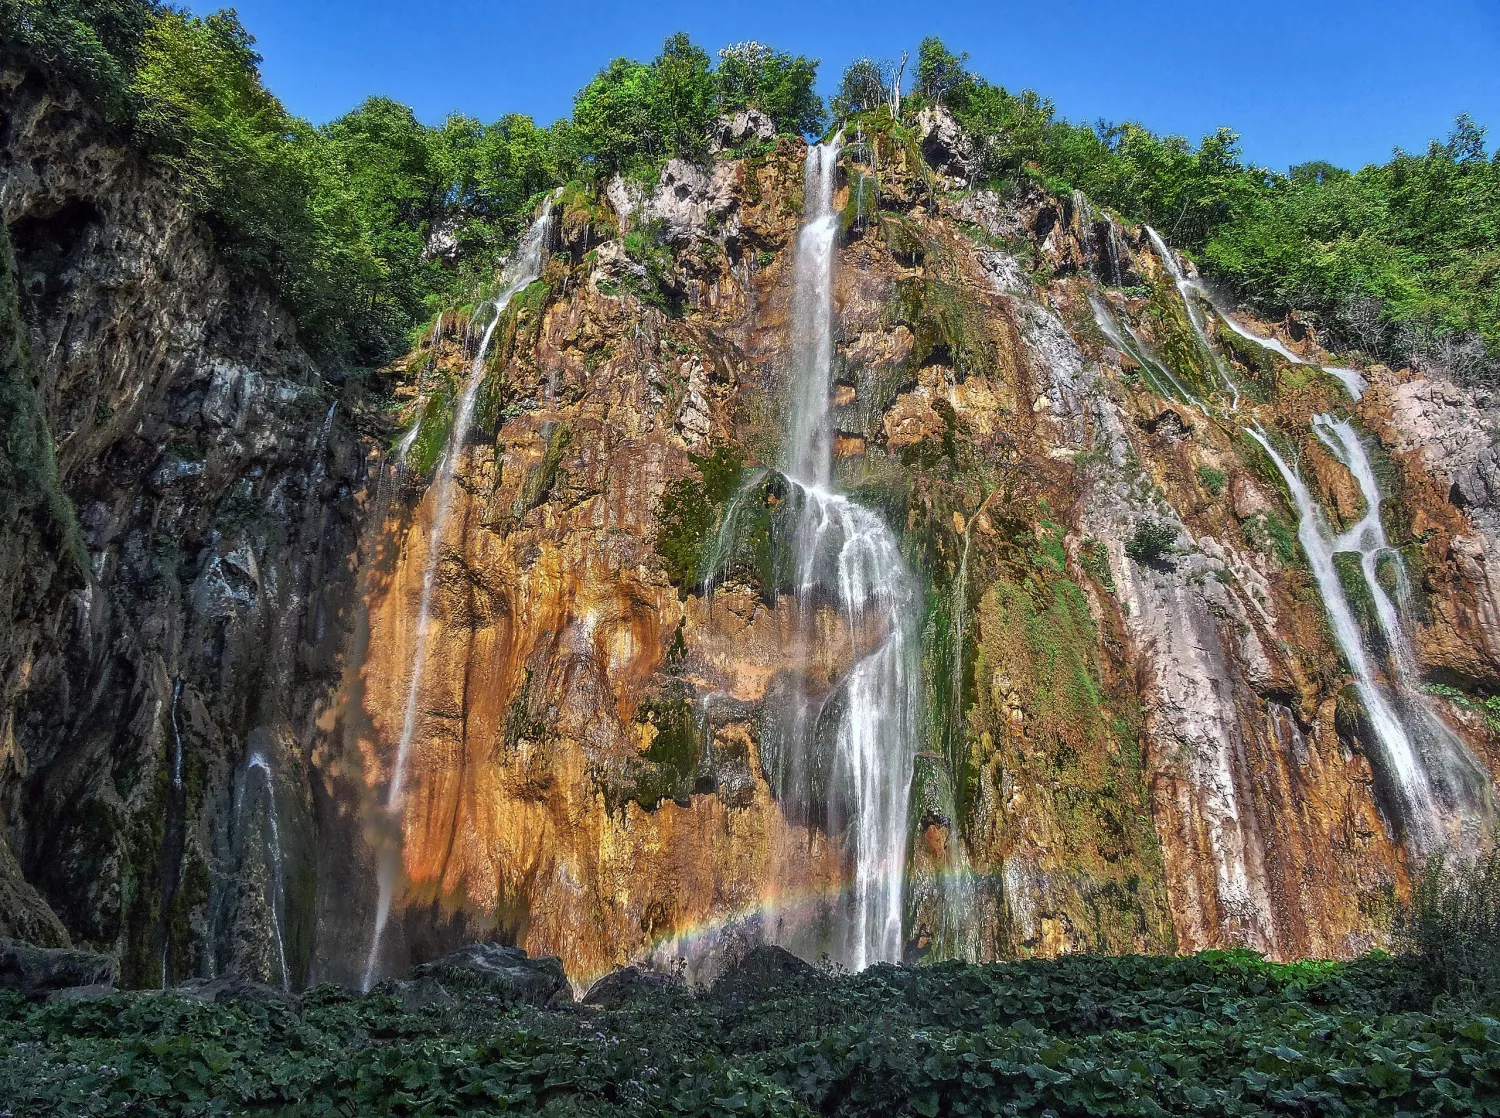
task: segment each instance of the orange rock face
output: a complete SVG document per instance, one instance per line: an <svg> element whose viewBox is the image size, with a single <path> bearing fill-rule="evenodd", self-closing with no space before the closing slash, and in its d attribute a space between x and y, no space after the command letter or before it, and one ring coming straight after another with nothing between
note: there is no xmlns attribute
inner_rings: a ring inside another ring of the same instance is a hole
<svg viewBox="0 0 1500 1118"><path fill-rule="evenodd" d="M935 208L894 152L880 204L902 214L900 251L876 223L852 225L838 267L839 374L831 403L842 483L879 497L929 588L923 663L931 709L917 766L908 875L908 953L993 957L1074 950L1150 951L1244 944L1280 957L1351 954L1381 940L1391 905L1406 889L1409 854L1374 790L1379 777L1347 706L1347 677L1295 545L1296 515L1234 424L1157 395L1137 359L1103 345L1090 316L1092 241L1077 212L1036 197L1011 210L981 197ZM733 939L819 925L850 873L838 830L778 800L762 768L764 721L790 681L822 702L884 637L776 584L774 526L752 556L705 568L727 516L775 518L775 487L714 490L710 454L729 448L746 465L775 463L782 424L789 265L797 220L800 148L786 143L774 156L713 173L721 231L683 234L664 311L619 288L624 250L588 243L592 223L569 221L543 295L506 319L487 380L490 415L464 450L440 550L398 826L388 827L382 802L405 719L436 494L411 477L368 548L367 639L346 680L337 763L358 772L371 848L398 854L401 872L381 968L394 969L460 939L496 937L560 956L578 986L622 962L687 956L703 969ZM1423 661L1476 681L1495 678L1494 595L1465 581L1490 560L1416 452L1396 445L1411 533L1423 540L1431 608L1418 640ZM1232 365L1241 376L1271 378L1256 418L1300 441L1306 478L1337 522L1357 521L1363 502L1349 471L1305 432L1312 413L1340 406L1337 385ZM1039 267L1056 266L1043 290L1003 252L964 238L953 219L1032 239ZM1168 517L1179 532L1177 551L1157 565L1126 557L1132 526L1146 516ZM1171 288L1139 231L1115 230L1130 269ZM693 555L671 560L682 508L707 508ZM442 341L436 367L461 377L457 338ZM1459 729L1481 755L1494 753L1472 719ZM1146 308L1114 295L1113 313L1146 319ZM1141 325L1167 351L1172 322ZM1359 413L1393 443L1370 401Z"/></svg>

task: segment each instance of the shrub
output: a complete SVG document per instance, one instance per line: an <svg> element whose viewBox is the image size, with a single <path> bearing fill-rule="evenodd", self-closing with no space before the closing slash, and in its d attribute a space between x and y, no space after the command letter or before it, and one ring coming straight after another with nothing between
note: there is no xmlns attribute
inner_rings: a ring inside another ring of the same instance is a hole
<svg viewBox="0 0 1500 1118"><path fill-rule="evenodd" d="M1473 859L1452 861L1442 855L1433 855L1417 878L1411 900L1397 918L1397 940L1421 962L1435 990L1490 1012L1500 1009L1500 833L1496 834L1487 852Z"/></svg>
<svg viewBox="0 0 1500 1118"><path fill-rule="evenodd" d="M1222 494L1226 481L1226 475L1224 471L1210 466L1198 466L1196 474L1200 483L1213 497Z"/></svg>
<svg viewBox="0 0 1500 1118"><path fill-rule="evenodd" d="M1146 564L1155 563L1175 550L1175 544L1178 532L1175 526L1167 522L1148 519L1137 523L1125 547L1126 556L1139 563Z"/></svg>

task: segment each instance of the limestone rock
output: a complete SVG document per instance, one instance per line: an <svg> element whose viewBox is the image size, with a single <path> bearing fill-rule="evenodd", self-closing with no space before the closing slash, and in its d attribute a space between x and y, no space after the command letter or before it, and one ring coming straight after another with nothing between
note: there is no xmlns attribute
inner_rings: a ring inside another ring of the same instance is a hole
<svg viewBox="0 0 1500 1118"><path fill-rule="evenodd" d="M83 987L112 986L116 976L117 964L115 958L72 949L42 948L11 940L0 941L0 988L15 989L28 998L44 997L58 990Z"/></svg>
<svg viewBox="0 0 1500 1118"><path fill-rule="evenodd" d="M734 164L717 164L710 171L679 157L668 161L661 171L657 186L645 204L642 212L645 219L663 222L667 239L678 245L686 245L700 240L715 239L714 234L730 237L734 235L736 200L732 187L734 179Z"/></svg>
<svg viewBox="0 0 1500 1118"><path fill-rule="evenodd" d="M449 986L456 985L478 986L489 990L509 1001L541 1006L568 1004L573 1001L572 991L559 959L551 956L532 959L523 949L492 943L470 945L432 962L419 965L412 972L415 979L432 979Z"/></svg>
<svg viewBox="0 0 1500 1118"><path fill-rule="evenodd" d="M709 151L716 154L749 140L771 140L776 134L775 123L769 116L759 110L751 108L724 115L718 118L710 128L709 137Z"/></svg>
<svg viewBox="0 0 1500 1118"><path fill-rule="evenodd" d="M923 155L933 168L947 177L966 184L974 177L977 167L971 142L949 110L940 104L931 104L919 111L917 119L918 142Z"/></svg>

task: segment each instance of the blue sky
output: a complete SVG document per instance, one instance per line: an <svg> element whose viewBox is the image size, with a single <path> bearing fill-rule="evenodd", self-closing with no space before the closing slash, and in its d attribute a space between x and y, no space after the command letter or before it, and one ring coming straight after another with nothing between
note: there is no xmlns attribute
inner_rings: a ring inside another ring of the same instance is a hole
<svg viewBox="0 0 1500 1118"><path fill-rule="evenodd" d="M727 43L750 38L822 59L821 92L829 93L846 62L863 55L892 58L930 33L971 54L971 68L1008 89L1035 88L1072 120L1139 120L1154 129L1197 137L1223 124L1239 131L1247 157L1275 169L1319 157L1351 168L1387 158L1395 145L1418 150L1466 110L1500 141L1500 0L1343 0L1253 0L1239 3L1169 0L996 0L969 2L868 0L835 5L789 0L614 3L603 0L496 2L453 0L418 5L387 0L234 0L242 19L259 41L267 83L296 114L321 122L345 112L373 93L409 103L428 124L456 110L490 121L506 112L528 113L544 124L569 112L573 93L613 56L652 57L668 33L683 29L711 52Z"/></svg>

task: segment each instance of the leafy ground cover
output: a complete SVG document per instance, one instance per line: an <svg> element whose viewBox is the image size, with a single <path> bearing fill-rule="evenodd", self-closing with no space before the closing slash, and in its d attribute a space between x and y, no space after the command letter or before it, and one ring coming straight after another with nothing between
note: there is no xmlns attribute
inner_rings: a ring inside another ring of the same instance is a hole
<svg viewBox="0 0 1500 1118"><path fill-rule="evenodd" d="M795 968L735 972L705 993L678 986L651 987L618 1006L541 1009L509 1003L480 984L453 990L455 1002L406 1013L395 996L317 987L296 1003L205 1004L169 995L126 994L43 1005L0 994L0 1114L176 1114L937 1115L1457 1115L1500 1114L1500 1024L1493 1007L1435 997L1426 972L1412 959L1372 956L1349 963L1272 964L1250 954L1211 952L1185 958L1081 957L992 965L877 966L855 976Z"/></svg>

